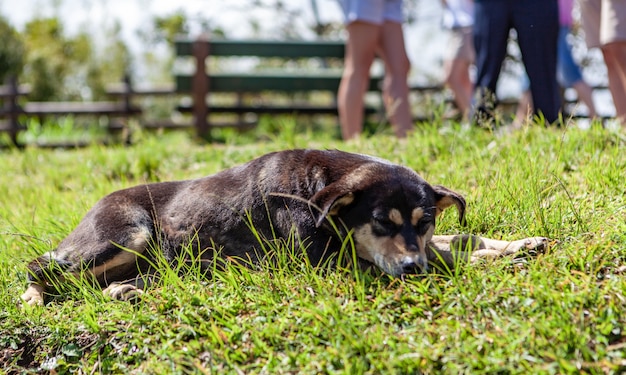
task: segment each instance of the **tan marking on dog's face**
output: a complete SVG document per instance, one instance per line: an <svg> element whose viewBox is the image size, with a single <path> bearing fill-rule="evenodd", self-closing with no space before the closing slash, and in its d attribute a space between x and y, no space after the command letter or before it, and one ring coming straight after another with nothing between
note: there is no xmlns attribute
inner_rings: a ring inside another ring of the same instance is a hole
<svg viewBox="0 0 626 375"><path fill-rule="evenodd" d="M416 226L420 219L422 219L424 216L424 211L421 207L417 207L412 211L411 218L411 222L412 226Z"/></svg>
<svg viewBox="0 0 626 375"><path fill-rule="evenodd" d="M427 264L426 244L432 238L434 231L434 226L431 226L423 236L416 236L417 247L417 251L412 251L407 248L406 241L403 236L399 234L392 236L378 236L373 233L371 224L366 224L355 229L354 236L357 255L361 258L373 263L385 272L394 276L401 276L404 272L404 266L408 263L412 262L420 266L424 273L427 269Z"/></svg>
<svg viewBox="0 0 626 375"><path fill-rule="evenodd" d="M404 222L402 216L402 215L398 209L392 208L389 212L389 220L393 223L399 226L401 226Z"/></svg>

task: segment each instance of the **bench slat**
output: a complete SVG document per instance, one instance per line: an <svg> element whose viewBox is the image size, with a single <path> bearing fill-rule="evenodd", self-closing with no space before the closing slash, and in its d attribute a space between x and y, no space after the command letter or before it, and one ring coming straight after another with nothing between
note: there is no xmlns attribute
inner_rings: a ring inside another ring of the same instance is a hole
<svg viewBox="0 0 626 375"><path fill-rule="evenodd" d="M267 58L272 57L278 57L287 59L292 58L344 58L345 44L341 41L328 41L318 40L314 41L256 40L212 40L203 42L209 44L210 56L254 56ZM176 40L175 47L177 56L193 56L193 45L194 41L188 40Z"/></svg>
<svg viewBox="0 0 626 375"><path fill-rule="evenodd" d="M270 73L247 74L229 73L221 73L208 75L209 88L210 92L257 92L270 91L293 92L322 91L326 91L337 92L341 78L340 73L336 74L321 73L317 74L299 75L278 74ZM178 92L192 92L193 76L189 75L176 75L176 88ZM382 77L371 77L370 82L369 91L378 91Z"/></svg>
<svg viewBox="0 0 626 375"><path fill-rule="evenodd" d="M257 106L243 105L234 106L224 105L210 105L209 103L208 107L211 113L220 113L243 114L252 113L275 114L289 114L312 115L317 114L336 115L339 113L336 105L319 106L294 104L289 106L271 105L261 105ZM177 111L184 113L191 113L193 110L192 106L188 105L177 105ZM366 106L364 110L366 114L372 114L379 113L381 109L369 106Z"/></svg>
<svg viewBox="0 0 626 375"><path fill-rule="evenodd" d="M27 102L23 108L23 112L29 115L45 116L48 115L68 115L72 114L77 115L127 115L131 113L139 113L141 109L135 108L127 108L118 102Z"/></svg>

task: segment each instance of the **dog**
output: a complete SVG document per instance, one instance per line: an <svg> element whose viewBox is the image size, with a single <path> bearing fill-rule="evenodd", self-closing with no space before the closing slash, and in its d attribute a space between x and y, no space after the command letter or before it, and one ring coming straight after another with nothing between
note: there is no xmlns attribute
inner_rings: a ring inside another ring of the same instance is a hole
<svg viewBox="0 0 626 375"><path fill-rule="evenodd" d="M21 298L25 304L42 305L45 295L68 275L79 277L88 275L102 287L105 294L123 300L142 293L154 271L155 249L171 264L177 262L185 245L206 270L227 259L243 259L249 264L259 263L266 255L268 244L278 239L295 241L295 248L305 253L312 265L319 265L335 256L351 242L361 267L374 266L394 277L428 272L430 265L443 265L452 268L459 259L500 256L545 246L546 238L538 237L509 242L470 236L434 236L436 218L447 208L456 206L461 224L465 222L466 202L462 195L442 186L429 184L411 169L374 157L335 150L289 150L267 154L242 165L199 179L147 184L116 191L99 200L77 226L56 248L28 263L29 286Z"/></svg>

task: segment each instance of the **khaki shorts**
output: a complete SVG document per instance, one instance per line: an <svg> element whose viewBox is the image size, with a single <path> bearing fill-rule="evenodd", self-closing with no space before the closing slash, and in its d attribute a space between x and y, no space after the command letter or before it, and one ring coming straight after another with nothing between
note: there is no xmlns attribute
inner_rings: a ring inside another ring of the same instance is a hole
<svg viewBox="0 0 626 375"><path fill-rule="evenodd" d="M579 0L582 26L585 33L585 38L588 48L600 47L613 42L622 41L626 41L626 0Z"/></svg>
<svg viewBox="0 0 626 375"><path fill-rule="evenodd" d="M475 50L473 44L473 40L472 27L464 27L460 28L457 28L450 30L448 43L446 47L446 51L443 58L448 61L457 59L474 63L475 59Z"/></svg>

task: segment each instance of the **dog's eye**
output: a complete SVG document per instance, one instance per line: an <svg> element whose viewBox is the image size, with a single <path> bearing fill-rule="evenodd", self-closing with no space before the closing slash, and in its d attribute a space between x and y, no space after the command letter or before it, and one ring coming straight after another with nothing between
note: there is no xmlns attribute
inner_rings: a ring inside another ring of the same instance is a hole
<svg viewBox="0 0 626 375"><path fill-rule="evenodd" d="M377 234L383 235L387 235L397 230L397 225L387 218L381 217L372 217L372 227L373 231Z"/></svg>
<svg viewBox="0 0 626 375"><path fill-rule="evenodd" d="M420 220L419 221L415 227L415 229L418 235L422 235L426 233L433 223L433 220L429 217L425 217Z"/></svg>

